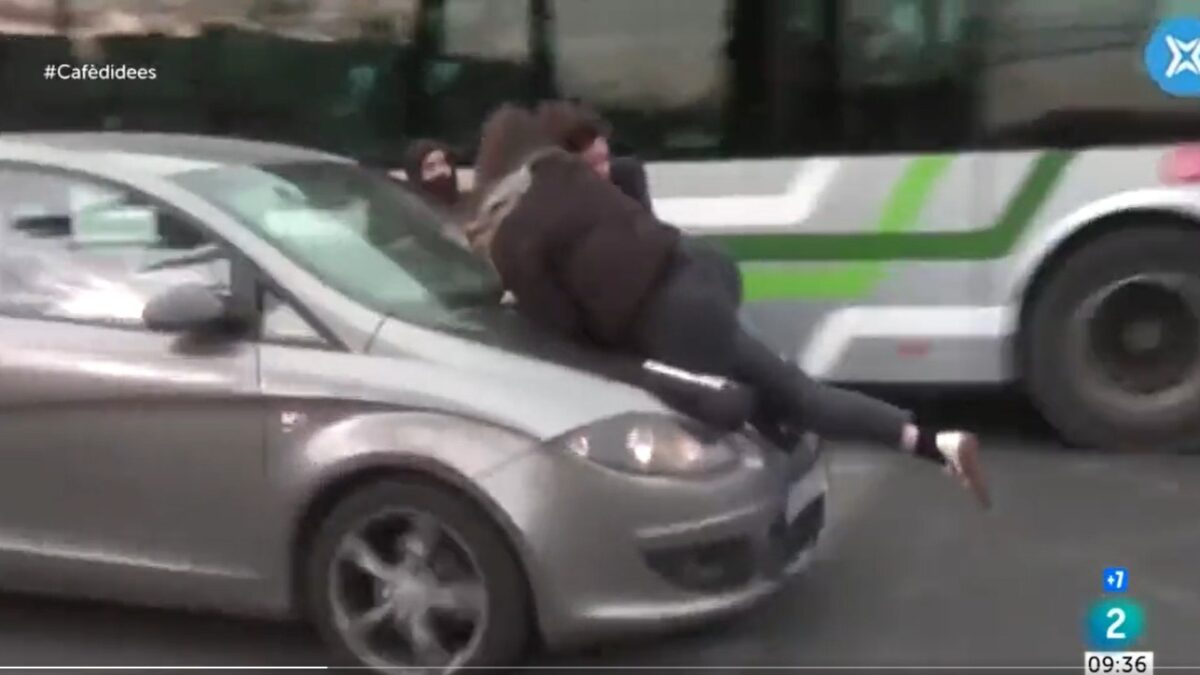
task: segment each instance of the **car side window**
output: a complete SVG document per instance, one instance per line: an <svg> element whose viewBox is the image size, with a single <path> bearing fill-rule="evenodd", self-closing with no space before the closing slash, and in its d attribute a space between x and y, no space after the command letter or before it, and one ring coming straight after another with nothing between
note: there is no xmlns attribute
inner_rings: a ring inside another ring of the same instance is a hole
<svg viewBox="0 0 1200 675"><path fill-rule="evenodd" d="M202 283L226 295L230 291L231 259L224 248L211 241L190 221L141 197L134 191L80 177L37 169L0 168L0 311L11 316L77 321L132 328L142 327L142 309L149 299L171 286L182 283Z"/></svg>
<svg viewBox="0 0 1200 675"><path fill-rule="evenodd" d="M263 342L288 344L302 347L325 348L330 346L328 340L289 302L275 293L268 291L263 295L262 318L260 337Z"/></svg>

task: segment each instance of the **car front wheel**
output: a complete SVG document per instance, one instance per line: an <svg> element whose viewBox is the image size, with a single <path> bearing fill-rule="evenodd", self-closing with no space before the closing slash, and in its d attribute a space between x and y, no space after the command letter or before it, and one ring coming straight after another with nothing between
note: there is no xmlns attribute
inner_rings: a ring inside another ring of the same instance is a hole
<svg viewBox="0 0 1200 675"><path fill-rule="evenodd" d="M466 667L512 667L521 658L530 636L530 614L522 572L502 533L481 510L464 497L442 487L419 481L393 480L369 486L341 501L321 525L308 559L306 582L311 616L326 642L336 651L341 665L368 667L384 673L410 668L428 672L451 672Z"/></svg>

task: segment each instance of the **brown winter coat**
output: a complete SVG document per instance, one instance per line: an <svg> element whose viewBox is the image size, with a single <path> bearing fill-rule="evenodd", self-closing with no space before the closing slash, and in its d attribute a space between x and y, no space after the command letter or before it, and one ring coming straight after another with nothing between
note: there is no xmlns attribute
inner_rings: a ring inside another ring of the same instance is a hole
<svg viewBox="0 0 1200 675"><path fill-rule="evenodd" d="M570 336L586 338L607 346L627 347L631 328L646 300L657 288L680 243L680 231L662 222L571 154L552 150L536 154L522 169L505 178L484 196L478 219L469 234L475 247L489 257L507 288L516 296L518 310L540 325Z"/></svg>

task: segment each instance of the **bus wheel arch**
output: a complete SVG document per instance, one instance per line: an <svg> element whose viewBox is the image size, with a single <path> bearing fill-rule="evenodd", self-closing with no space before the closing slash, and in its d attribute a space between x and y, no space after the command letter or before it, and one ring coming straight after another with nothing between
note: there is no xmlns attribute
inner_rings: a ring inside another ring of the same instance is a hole
<svg viewBox="0 0 1200 675"><path fill-rule="evenodd" d="M1158 342L1168 342L1200 328L1200 215L1161 209L1135 209L1107 215L1078 228L1041 260L1020 298L1018 330L1011 355L1019 381L1041 413L1069 444L1088 447L1137 448L1150 446L1178 450L1200 447L1200 415L1185 413L1200 409L1200 345L1194 355L1189 351L1125 354L1126 338L1144 323L1160 327ZM1170 371L1170 356L1188 364L1178 372L1189 376L1185 382L1144 395L1138 387L1151 384L1151 370ZM1136 323L1156 307L1163 317ZM1177 292L1186 309L1168 296ZM1128 384L1131 372L1137 388Z"/></svg>

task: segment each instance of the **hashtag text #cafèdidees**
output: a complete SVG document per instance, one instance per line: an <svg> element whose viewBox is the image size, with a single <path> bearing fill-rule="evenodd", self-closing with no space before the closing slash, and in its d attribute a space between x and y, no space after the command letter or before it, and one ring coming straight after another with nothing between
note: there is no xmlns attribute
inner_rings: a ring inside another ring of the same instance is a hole
<svg viewBox="0 0 1200 675"><path fill-rule="evenodd" d="M62 80L66 81L81 80L157 80L157 72L155 67L139 67L113 64L97 65L47 64L42 71L45 80Z"/></svg>

